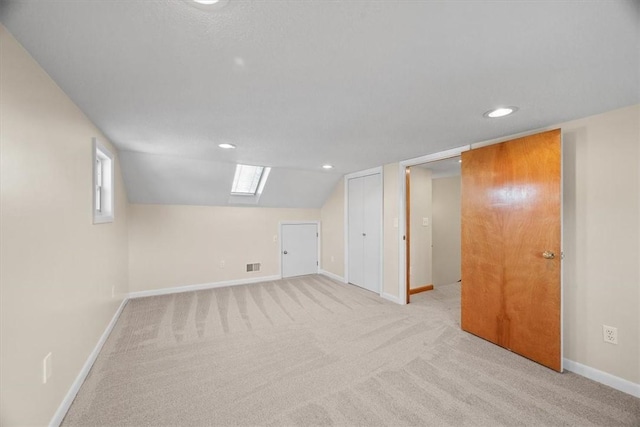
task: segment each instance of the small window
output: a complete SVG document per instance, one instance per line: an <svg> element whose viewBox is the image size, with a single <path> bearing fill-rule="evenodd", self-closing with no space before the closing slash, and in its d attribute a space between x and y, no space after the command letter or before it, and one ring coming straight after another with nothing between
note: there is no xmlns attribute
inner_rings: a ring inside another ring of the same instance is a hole
<svg viewBox="0 0 640 427"><path fill-rule="evenodd" d="M234 195L244 195L255 196L265 175L265 169L270 169L259 166L254 166L237 164L231 192Z"/></svg>
<svg viewBox="0 0 640 427"><path fill-rule="evenodd" d="M229 202L232 204L257 204L262 193L271 170L272 169L268 167L237 164L233 181Z"/></svg>
<svg viewBox="0 0 640 427"><path fill-rule="evenodd" d="M110 222L114 222L114 167L113 156L95 137L93 140L93 224Z"/></svg>

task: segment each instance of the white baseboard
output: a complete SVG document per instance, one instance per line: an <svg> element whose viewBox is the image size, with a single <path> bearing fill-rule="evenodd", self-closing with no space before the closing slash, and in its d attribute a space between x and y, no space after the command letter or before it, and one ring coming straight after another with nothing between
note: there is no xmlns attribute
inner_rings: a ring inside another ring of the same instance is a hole
<svg viewBox="0 0 640 427"><path fill-rule="evenodd" d="M381 293L380 295L381 297L394 303L402 305L401 301L400 301L399 297L388 294L389 293Z"/></svg>
<svg viewBox="0 0 640 427"><path fill-rule="evenodd" d="M640 398L640 385L624 379L596 369L568 359L563 359L564 369L585 377L636 397Z"/></svg>
<svg viewBox="0 0 640 427"><path fill-rule="evenodd" d="M278 280L281 279L281 275L274 275L270 276L266 276L244 279L232 280L201 284L180 286L178 287L166 288L154 290L140 291L128 293L129 299L139 298L143 297L164 295L185 292L232 286L243 285L268 281Z"/></svg>
<svg viewBox="0 0 640 427"><path fill-rule="evenodd" d="M83 366L54 415L49 424L50 427L58 427L62 422L65 416L76 396L93 365L122 312L128 300L129 299L125 297L116 311L94 348L85 362Z"/></svg>
<svg viewBox="0 0 640 427"><path fill-rule="evenodd" d="M318 272L319 274L324 275L328 277L341 283L346 283L346 281L344 277L338 275L322 269L319 269Z"/></svg>

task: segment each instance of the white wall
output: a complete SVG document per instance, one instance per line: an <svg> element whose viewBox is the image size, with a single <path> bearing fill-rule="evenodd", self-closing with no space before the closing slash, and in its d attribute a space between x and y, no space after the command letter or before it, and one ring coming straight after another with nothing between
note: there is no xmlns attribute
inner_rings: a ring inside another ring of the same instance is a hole
<svg viewBox="0 0 640 427"><path fill-rule="evenodd" d="M410 272L410 289L414 289L427 285L433 284L432 273L432 195L432 187L431 170L418 166L410 167L410 263L411 267ZM426 226L423 221L424 217L430 222Z"/></svg>
<svg viewBox="0 0 640 427"><path fill-rule="evenodd" d="M383 293L390 297L399 298L399 240L397 223L400 214L399 209L399 163L392 163L384 166L383 171L383 201L384 205L383 212Z"/></svg>
<svg viewBox="0 0 640 427"><path fill-rule="evenodd" d="M345 277L344 266L344 260L345 256L344 247L344 179L341 179L337 184L329 197L323 206L320 213L321 217L322 252L321 263L321 268L326 271L343 278Z"/></svg>
<svg viewBox="0 0 640 427"><path fill-rule="evenodd" d="M439 286L458 282L461 277L461 181L460 176L438 178L432 180L433 249L433 286Z"/></svg>
<svg viewBox="0 0 640 427"><path fill-rule="evenodd" d="M640 274L638 267L640 256L640 187L639 181L640 159L640 105L626 108L562 124L563 145L564 197L563 243L565 258L563 262L564 297L565 357L572 360L636 383L640 383L640 312L638 304L640 292ZM603 343L602 324L618 327L618 345Z"/></svg>
<svg viewBox="0 0 640 427"><path fill-rule="evenodd" d="M0 24L0 154L0 265L1 373L0 390L2 411L0 421L3 426L48 424L127 292L127 203L117 156L115 160L115 223L92 225L92 137L97 137L116 154L107 140L4 28ZM52 355L53 374L47 384L42 383L42 360L50 351Z"/></svg>
<svg viewBox="0 0 640 427"><path fill-rule="evenodd" d="M244 280L280 274L280 243L273 238L279 234L279 221L320 220L320 209L289 209L242 207L227 207L131 204L129 212L129 272L130 288L132 292L211 283L234 280ZM257 272L246 272L246 263L261 263L261 270Z"/></svg>

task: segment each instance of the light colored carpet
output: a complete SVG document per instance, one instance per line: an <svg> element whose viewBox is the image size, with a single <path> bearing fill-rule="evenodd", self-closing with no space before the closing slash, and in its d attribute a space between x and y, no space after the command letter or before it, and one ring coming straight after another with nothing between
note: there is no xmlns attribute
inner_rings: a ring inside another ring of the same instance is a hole
<svg viewBox="0 0 640 427"><path fill-rule="evenodd" d="M117 425L124 426L199 425L290 425L429 426L564 425L591 426L640 425L640 400L571 373L559 374L459 330L460 287L456 284L412 296L412 304L403 307L384 300L367 291L315 275L279 281L130 300L65 419L64 426Z"/></svg>

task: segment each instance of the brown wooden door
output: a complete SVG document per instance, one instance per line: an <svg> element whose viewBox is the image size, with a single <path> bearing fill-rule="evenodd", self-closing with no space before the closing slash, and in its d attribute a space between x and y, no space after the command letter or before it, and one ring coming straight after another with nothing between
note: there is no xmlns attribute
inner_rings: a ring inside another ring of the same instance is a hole
<svg viewBox="0 0 640 427"><path fill-rule="evenodd" d="M477 149L462 153L462 308L461 319L462 329L499 345L557 371L561 370L561 280L560 276L561 248L561 134L559 129Z"/></svg>

